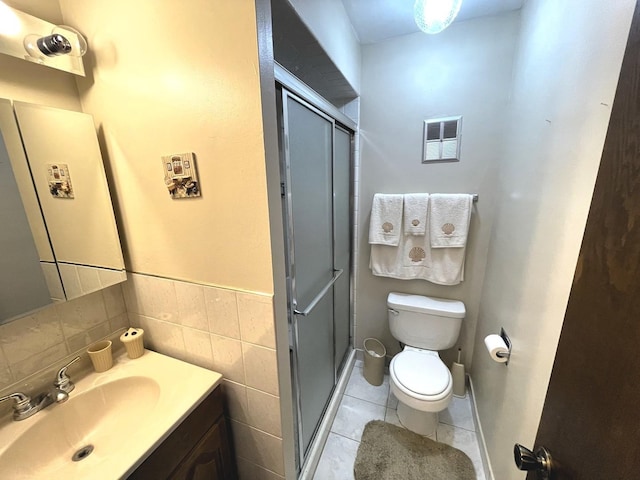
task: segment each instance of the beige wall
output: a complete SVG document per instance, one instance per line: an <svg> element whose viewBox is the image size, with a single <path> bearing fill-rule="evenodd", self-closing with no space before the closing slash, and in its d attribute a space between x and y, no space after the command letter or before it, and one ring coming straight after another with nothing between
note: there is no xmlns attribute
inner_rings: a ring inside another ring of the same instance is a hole
<svg viewBox="0 0 640 480"><path fill-rule="evenodd" d="M377 44L363 46L363 78L360 117L360 145L361 157L358 200L360 237L357 244L357 306L355 346L362 349L363 338L379 337L392 355L399 351L398 343L391 335L388 327L386 297L389 292L396 291L463 300L467 313L457 346L462 346L465 362L470 361L491 225L496 203L495 189L497 160L503 139L499 134L503 127L502 115L507 102L518 23L518 13L510 13L502 16L482 18L455 24L437 37L420 33L394 38ZM369 268L370 248L368 242L368 229L372 199L375 192L386 193L478 193L480 201L474 206L466 262L464 282L456 286L440 286L421 280L400 280L373 276ZM423 120L452 115L463 115L461 162L422 164ZM445 363L450 364L454 356L444 355Z"/></svg>
<svg viewBox="0 0 640 480"><path fill-rule="evenodd" d="M524 478L524 474L515 469L510 452L516 442L532 447L534 442L573 276L602 149L634 4L632 0L614 2L529 0L522 11L522 22L507 129L505 134L506 146L500 169L500 186L479 316L472 372L480 418L495 477L501 480ZM489 333L499 333L500 327L505 328L513 343L513 353L508 367L492 362L483 346L483 338Z"/></svg>
<svg viewBox="0 0 640 480"><path fill-rule="evenodd" d="M83 109L94 116L112 175L127 269L136 272L256 292L273 293L268 223L265 168L257 55L255 8L252 0L192 1L180 4L169 1L101 1L61 0L65 21L85 33L90 47L86 79L78 79ZM202 198L172 201L164 184L160 157L166 154L195 151Z"/></svg>

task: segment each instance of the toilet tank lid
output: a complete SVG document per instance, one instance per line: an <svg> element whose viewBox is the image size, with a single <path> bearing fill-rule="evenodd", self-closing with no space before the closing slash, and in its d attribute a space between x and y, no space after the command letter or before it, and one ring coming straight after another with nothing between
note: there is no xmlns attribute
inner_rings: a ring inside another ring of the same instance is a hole
<svg viewBox="0 0 640 480"><path fill-rule="evenodd" d="M411 311L421 313L425 313L454 318L464 318L466 312L464 303L458 300L443 299L439 298L393 292L388 294L387 303L389 308L406 311Z"/></svg>

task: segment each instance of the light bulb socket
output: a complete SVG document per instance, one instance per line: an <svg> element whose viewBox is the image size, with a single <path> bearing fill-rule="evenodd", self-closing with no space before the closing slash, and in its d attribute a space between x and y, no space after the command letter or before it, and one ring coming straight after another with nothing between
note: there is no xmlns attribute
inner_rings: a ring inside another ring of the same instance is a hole
<svg viewBox="0 0 640 480"><path fill-rule="evenodd" d="M36 42L38 49L46 56L50 57L69 54L72 50L72 46L68 39L59 33L49 35L39 38Z"/></svg>

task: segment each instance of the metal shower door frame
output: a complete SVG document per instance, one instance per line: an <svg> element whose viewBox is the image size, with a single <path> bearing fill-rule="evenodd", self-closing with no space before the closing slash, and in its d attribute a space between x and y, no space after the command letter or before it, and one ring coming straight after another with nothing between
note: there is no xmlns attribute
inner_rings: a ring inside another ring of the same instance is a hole
<svg viewBox="0 0 640 480"><path fill-rule="evenodd" d="M302 468L306 454L304 443L302 425L302 401L301 397L298 346L299 342L298 331L298 316L304 316L331 290L333 285L343 272L334 270L333 278L310 303L306 310L298 311L295 278L295 250L292 211L293 205L291 193L287 186L291 184L290 154L287 131L288 115L287 100L292 99L331 123L331 174L333 179L336 158L334 146L336 127L352 136L350 156L353 157L353 136L356 124L353 122L281 67L276 66L276 79L281 95L279 99L281 102L280 109L282 113L281 138L282 151L281 158L281 175L286 246L287 281L289 340L294 410L294 427L296 438L296 465L298 472ZM331 326L334 341L331 361L333 368L333 387L328 398L330 399L337 382L338 370L341 365L337 365L335 359L336 352L335 339L335 316ZM350 261L350 303L352 306L352 261ZM335 249L335 230L332 219L332 253ZM313 434L309 445L311 446L317 433L319 422ZM335 215L333 199L331 197L331 213ZM351 209L352 191L350 191L349 209ZM313 104L301 96L310 97ZM352 313L349 322L352 327ZM321 105L320 109L314 103Z"/></svg>
<svg viewBox="0 0 640 480"><path fill-rule="evenodd" d="M287 250L285 254L287 265L288 316L289 330L289 342L291 357L295 412L295 420L294 427L297 442L296 463L299 470L306 455L304 443L302 423L302 397L300 387L299 354L298 348L299 344L299 331L298 326L296 278L295 253L295 238L292 213L293 209L293 201L291 191L286 187L291 184L291 158L290 154L287 128L289 120L287 102L290 98L332 123L332 145L331 150L333 171L333 147L335 122L332 118L288 90L283 85L282 90L282 104L284 148L282 171L284 175L283 181L284 199L286 206L284 210L286 233ZM328 291L337 277L334 274L329 288L325 288L310 304L315 305ZM335 363L332 359L334 378L334 386L336 381ZM332 231L332 253L334 246L335 238ZM332 335L334 335L334 329L332 324ZM335 347L333 353L335 357Z"/></svg>

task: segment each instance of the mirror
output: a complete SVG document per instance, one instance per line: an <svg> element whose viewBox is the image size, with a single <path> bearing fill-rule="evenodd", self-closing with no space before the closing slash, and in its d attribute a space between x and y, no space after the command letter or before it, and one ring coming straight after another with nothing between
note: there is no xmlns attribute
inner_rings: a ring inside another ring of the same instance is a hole
<svg viewBox="0 0 640 480"><path fill-rule="evenodd" d="M0 130L3 140L0 144L0 171L2 185L0 219L12 229L3 228L0 238L4 258L0 282L3 291L0 297L0 324L55 301L70 300L126 280L123 258L104 169L92 117L86 114L4 99L0 99Z"/></svg>
<svg viewBox="0 0 640 480"><path fill-rule="evenodd" d="M20 195L17 182L13 173L6 147L2 136L0 136L0 221L2 225L12 227L2 229L0 244L3 252L11 253L2 257L2 274L0 274L0 318L6 319L49 304L52 300L44 275L44 269L40 265L40 259Z"/></svg>

